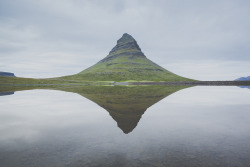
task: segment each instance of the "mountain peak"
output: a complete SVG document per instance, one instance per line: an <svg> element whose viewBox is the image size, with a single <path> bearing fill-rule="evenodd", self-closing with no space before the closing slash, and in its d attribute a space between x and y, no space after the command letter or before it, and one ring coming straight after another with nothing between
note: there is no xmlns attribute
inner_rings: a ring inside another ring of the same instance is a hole
<svg viewBox="0 0 250 167"><path fill-rule="evenodd" d="M126 33L124 33L122 37L116 42L118 43L131 42L136 42L134 38L130 35Z"/></svg>
<svg viewBox="0 0 250 167"><path fill-rule="evenodd" d="M118 40L116 46L110 51L109 55L112 55L118 53L124 52L125 53L129 53L140 52L142 53L140 53L143 57L144 55L141 51L141 50L135 39L130 35L126 33L124 33L122 37Z"/></svg>

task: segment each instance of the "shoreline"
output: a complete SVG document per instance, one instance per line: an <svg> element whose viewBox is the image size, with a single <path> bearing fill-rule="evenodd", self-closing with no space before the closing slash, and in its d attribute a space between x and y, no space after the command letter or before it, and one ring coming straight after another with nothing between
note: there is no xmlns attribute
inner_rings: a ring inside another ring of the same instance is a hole
<svg viewBox="0 0 250 167"><path fill-rule="evenodd" d="M187 85L204 86L250 86L250 81L181 81L179 82L128 82L129 85Z"/></svg>
<svg viewBox="0 0 250 167"><path fill-rule="evenodd" d="M183 85L202 86L250 86L250 81L184 81L168 82L164 81L158 82L148 81L150 82L110 82L102 83L104 82L86 83L81 83L83 84L77 83L73 83L51 84L45 84L47 83L39 84L0 84L0 86L64 86L62 85L67 86L65 85L72 86L102 86L100 85L122 86L135 85L133 86L146 85L172 85L170 86L179 85Z"/></svg>

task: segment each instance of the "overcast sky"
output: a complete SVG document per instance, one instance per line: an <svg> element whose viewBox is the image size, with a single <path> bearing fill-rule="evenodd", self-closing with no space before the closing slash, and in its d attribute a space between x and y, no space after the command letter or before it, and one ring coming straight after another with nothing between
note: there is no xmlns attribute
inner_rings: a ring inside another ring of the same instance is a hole
<svg viewBox="0 0 250 167"><path fill-rule="evenodd" d="M0 0L0 71L14 72L16 76L41 78L67 75L77 73L94 64L106 56L115 45L117 40L126 32L135 38L145 55L150 59L161 66L177 74L199 80L230 80L250 75L250 0L244 0L124 0L11 0Z"/></svg>

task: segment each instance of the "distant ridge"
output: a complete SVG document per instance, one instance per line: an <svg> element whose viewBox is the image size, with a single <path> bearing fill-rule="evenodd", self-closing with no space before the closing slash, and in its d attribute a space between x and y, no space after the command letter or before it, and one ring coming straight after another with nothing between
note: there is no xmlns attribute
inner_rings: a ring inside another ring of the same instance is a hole
<svg viewBox="0 0 250 167"><path fill-rule="evenodd" d="M236 81L250 81L250 76L246 77L242 77L235 80Z"/></svg>
<svg viewBox="0 0 250 167"><path fill-rule="evenodd" d="M15 77L14 73L6 72L0 72L0 76L6 76Z"/></svg>
<svg viewBox="0 0 250 167"><path fill-rule="evenodd" d="M111 50L107 56L94 65L84 70L77 74L63 77L65 79L73 79L91 81L126 81L130 80L139 81L188 81L192 79L190 79L179 76L165 69L148 59L144 54L134 38L130 34L124 33L122 37L118 40L116 46Z"/></svg>

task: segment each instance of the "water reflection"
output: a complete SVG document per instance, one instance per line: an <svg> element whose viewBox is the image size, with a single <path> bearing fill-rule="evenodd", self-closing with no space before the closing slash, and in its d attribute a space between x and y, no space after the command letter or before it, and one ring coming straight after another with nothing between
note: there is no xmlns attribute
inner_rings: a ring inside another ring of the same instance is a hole
<svg viewBox="0 0 250 167"><path fill-rule="evenodd" d="M8 91L17 91L35 89L54 89L69 92L77 93L82 96L94 102L107 111L113 119L117 122L117 126L126 134L131 133L137 125L145 111L150 107L164 98L180 90L189 87L187 86L66 86L62 87L62 86L58 87L54 86L55 87L6 87L2 88L1 92Z"/></svg>
<svg viewBox="0 0 250 167"><path fill-rule="evenodd" d="M13 95L15 93L13 92L0 92L0 96Z"/></svg>
<svg viewBox="0 0 250 167"><path fill-rule="evenodd" d="M238 86L241 88L245 88L250 89L250 86Z"/></svg>
<svg viewBox="0 0 250 167"><path fill-rule="evenodd" d="M67 86L65 87L24 87L0 88L6 92L16 92L11 96L0 96L0 166L21 167L67 166L78 167L111 167L115 166L134 167L149 166L157 167L161 166L212 167L216 166L239 167L250 166L250 128L249 124L250 120L249 104L250 92L246 89L242 89L238 87L194 87L186 89L182 87L149 86L131 87L74 87ZM54 89L52 90L42 90L20 91L30 89ZM119 126L122 130L117 127L114 118ZM185 89L176 93L180 89Z"/></svg>

